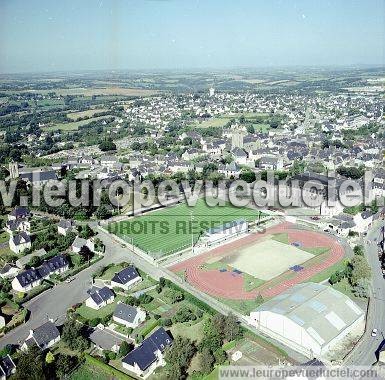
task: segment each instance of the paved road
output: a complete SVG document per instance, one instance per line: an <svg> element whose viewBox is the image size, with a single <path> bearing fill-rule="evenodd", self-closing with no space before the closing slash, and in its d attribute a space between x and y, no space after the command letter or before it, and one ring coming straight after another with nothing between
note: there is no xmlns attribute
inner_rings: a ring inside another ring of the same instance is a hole
<svg viewBox="0 0 385 380"><path fill-rule="evenodd" d="M384 338L385 330L385 279L383 278L378 257L378 250L377 243L379 240L381 226L385 226L383 221L378 223L369 231L367 236L364 240L364 244L366 249L365 253L372 270L372 295L369 308L366 332L349 356L344 364L359 365L371 365L377 361L375 353ZM371 336L372 329L378 328L378 334L375 338Z"/></svg>
<svg viewBox="0 0 385 380"><path fill-rule="evenodd" d="M106 246L106 252L104 258L88 268L77 274L75 279L70 283L62 283L36 297L24 304L27 309L31 311L30 319L24 324L12 330L0 339L0 348L8 344L18 344L26 338L30 329L34 329L43 323L49 318L55 319L59 323L63 322L68 308L77 303L82 302L87 298L87 291L90 287L92 274L98 269L111 263L118 263L128 259L127 249L110 249L110 246Z"/></svg>

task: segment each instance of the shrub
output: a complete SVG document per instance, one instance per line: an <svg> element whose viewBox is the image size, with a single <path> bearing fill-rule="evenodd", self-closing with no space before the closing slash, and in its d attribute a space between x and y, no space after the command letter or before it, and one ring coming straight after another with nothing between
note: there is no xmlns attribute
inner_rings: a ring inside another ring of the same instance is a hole
<svg viewBox="0 0 385 380"><path fill-rule="evenodd" d="M169 318L165 318L161 320L161 324L166 327L169 327L173 325L171 324L173 324L171 319Z"/></svg>

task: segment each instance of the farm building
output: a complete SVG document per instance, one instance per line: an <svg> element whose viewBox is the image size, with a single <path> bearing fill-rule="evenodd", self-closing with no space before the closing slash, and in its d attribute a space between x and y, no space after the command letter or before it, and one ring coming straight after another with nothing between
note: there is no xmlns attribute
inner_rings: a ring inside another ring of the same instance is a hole
<svg viewBox="0 0 385 380"><path fill-rule="evenodd" d="M250 313L250 322L263 332L295 350L310 358L319 358L325 355L348 334L360 327L364 319L364 312L347 296L327 286L310 282L310 283L299 284L293 287L268 301Z"/></svg>

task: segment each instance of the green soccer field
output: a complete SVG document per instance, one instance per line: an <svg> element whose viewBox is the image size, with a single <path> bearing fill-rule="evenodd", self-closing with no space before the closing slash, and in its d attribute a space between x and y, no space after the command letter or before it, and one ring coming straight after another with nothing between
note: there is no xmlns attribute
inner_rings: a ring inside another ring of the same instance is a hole
<svg viewBox="0 0 385 380"><path fill-rule="evenodd" d="M185 204L179 204L172 207L168 207L140 216L124 221L114 223L109 226L111 232L131 243L153 256L158 257L167 255L189 247L193 236L194 244L199 238L203 232L215 226L239 219L244 219L248 221L253 221L259 218L259 211L246 208L235 207L229 204L223 206L209 207L203 199L199 199L195 207L190 207Z"/></svg>

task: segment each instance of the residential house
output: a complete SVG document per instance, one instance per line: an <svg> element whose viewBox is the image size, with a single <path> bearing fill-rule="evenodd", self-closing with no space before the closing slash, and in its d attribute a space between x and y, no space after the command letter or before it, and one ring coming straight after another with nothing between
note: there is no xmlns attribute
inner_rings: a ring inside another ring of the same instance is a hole
<svg viewBox="0 0 385 380"><path fill-rule="evenodd" d="M172 344L172 337L165 331L163 327L161 327L143 341L141 344L129 353L122 359L122 367L134 373L142 378L147 378L157 368L165 365L164 357L163 355L166 348Z"/></svg>
<svg viewBox="0 0 385 380"><path fill-rule="evenodd" d="M236 147L232 150L232 154L236 163L240 165L246 165L248 156L246 152L241 148L237 147Z"/></svg>
<svg viewBox="0 0 385 380"><path fill-rule="evenodd" d="M69 269L69 264L65 256L61 255L57 255L47 260L39 267L35 269L33 268L24 271L15 276L11 283L14 290L22 292L26 292L37 286L41 284L43 280L47 278L53 274L59 274L63 273Z"/></svg>
<svg viewBox="0 0 385 380"><path fill-rule="evenodd" d="M278 170L278 171L283 169L283 159L280 157L273 157L265 156L260 158L259 163L259 168L262 170L274 170L274 171Z"/></svg>
<svg viewBox="0 0 385 380"><path fill-rule="evenodd" d="M4 230L10 234L12 234L20 232L29 232L30 230L30 222L26 219L16 219L14 220L8 220L4 226Z"/></svg>
<svg viewBox="0 0 385 380"><path fill-rule="evenodd" d="M113 278L111 280L111 285L110 285L112 288L117 287L119 287L125 290L127 290L134 285L141 281L142 281L142 279L135 268L136 267L130 266L123 269L119 272L114 274Z"/></svg>
<svg viewBox="0 0 385 380"><path fill-rule="evenodd" d="M18 234L10 237L9 244L10 249L17 254L31 248L31 241L30 236L25 232L23 231Z"/></svg>
<svg viewBox="0 0 385 380"><path fill-rule="evenodd" d="M139 308L120 302L118 302L114 311L113 316L114 321L123 325L130 328L135 328L146 319L146 312Z"/></svg>
<svg viewBox="0 0 385 380"><path fill-rule="evenodd" d="M65 220L60 220L57 226L58 232L60 234L65 236L70 232L73 230L74 225L75 225L73 221L69 219Z"/></svg>
<svg viewBox="0 0 385 380"><path fill-rule="evenodd" d="M45 323L34 330L30 330L29 334L27 338L21 347L22 350L25 351L29 348L35 345L42 350L47 349L51 347L60 340L60 333L58 329L53 322L50 320Z"/></svg>
<svg viewBox="0 0 385 380"><path fill-rule="evenodd" d="M367 210L357 214L353 217L354 223L355 221L356 226L353 230L359 233L363 233L366 232L372 223L373 221L373 213L369 210Z"/></svg>
<svg viewBox="0 0 385 380"><path fill-rule="evenodd" d="M218 165L218 173L223 174L224 174L226 178L231 178L229 177L238 178L241 172L241 171L240 167L235 163L237 162L232 162L229 164L222 165L224 164L222 164Z"/></svg>
<svg viewBox="0 0 385 380"><path fill-rule="evenodd" d="M100 165L109 169L112 169L118 161L116 157L115 156L107 155L102 157L101 157L100 161Z"/></svg>
<svg viewBox="0 0 385 380"><path fill-rule="evenodd" d="M95 287L88 291L90 297L87 298L85 302L86 306L96 310L98 310L103 307L113 302L115 298L115 296L111 289L110 290L107 286L101 288Z"/></svg>
<svg viewBox="0 0 385 380"><path fill-rule="evenodd" d="M98 326L90 333L89 338L93 345L101 354L105 351L110 351L118 353L121 344L124 339L123 337L115 333L108 329L108 330L101 326Z"/></svg>
<svg viewBox="0 0 385 380"><path fill-rule="evenodd" d="M27 207L17 206L16 206L8 216L8 220L12 220L27 219L30 217L30 212L28 208Z"/></svg>
<svg viewBox="0 0 385 380"><path fill-rule="evenodd" d="M6 355L0 358L0 380L4 380L16 372L16 366L9 354Z"/></svg>
<svg viewBox="0 0 385 380"><path fill-rule="evenodd" d="M76 253L79 253L82 248L83 247L85 246L88 247L93 253L95 250L94 242L92 238L88 239L81 238L78 236L77 236L72 244L72 251Z"/></svg>
<svg viewBox="0 0 385 380"><path fill-rule="evenodd" d="M0 271L0 277L3 279L7 279L14 278L19 272L19 268L18 268L11 264L7 263Z"/></svg>
<svg viewBox="0 0 385 380"><path fill-rule="evenodd" d="M57 175L55 171L53 170L48 170L42 169L39 171L34 171L30 172L20 173L20 178L26 182L27 184L37 186L42 186L48 182L50 181L57 180Z"/></svg>
<svg viewBox="0 0 385 380"><path fill-rule="evenodd" d="M34 269L29 269L27 270L22 272L15 276L15 277L12 281L12 288L16 291L24 292L28 291L37 286L40 285L42 280L39 273Z"/></svg>

